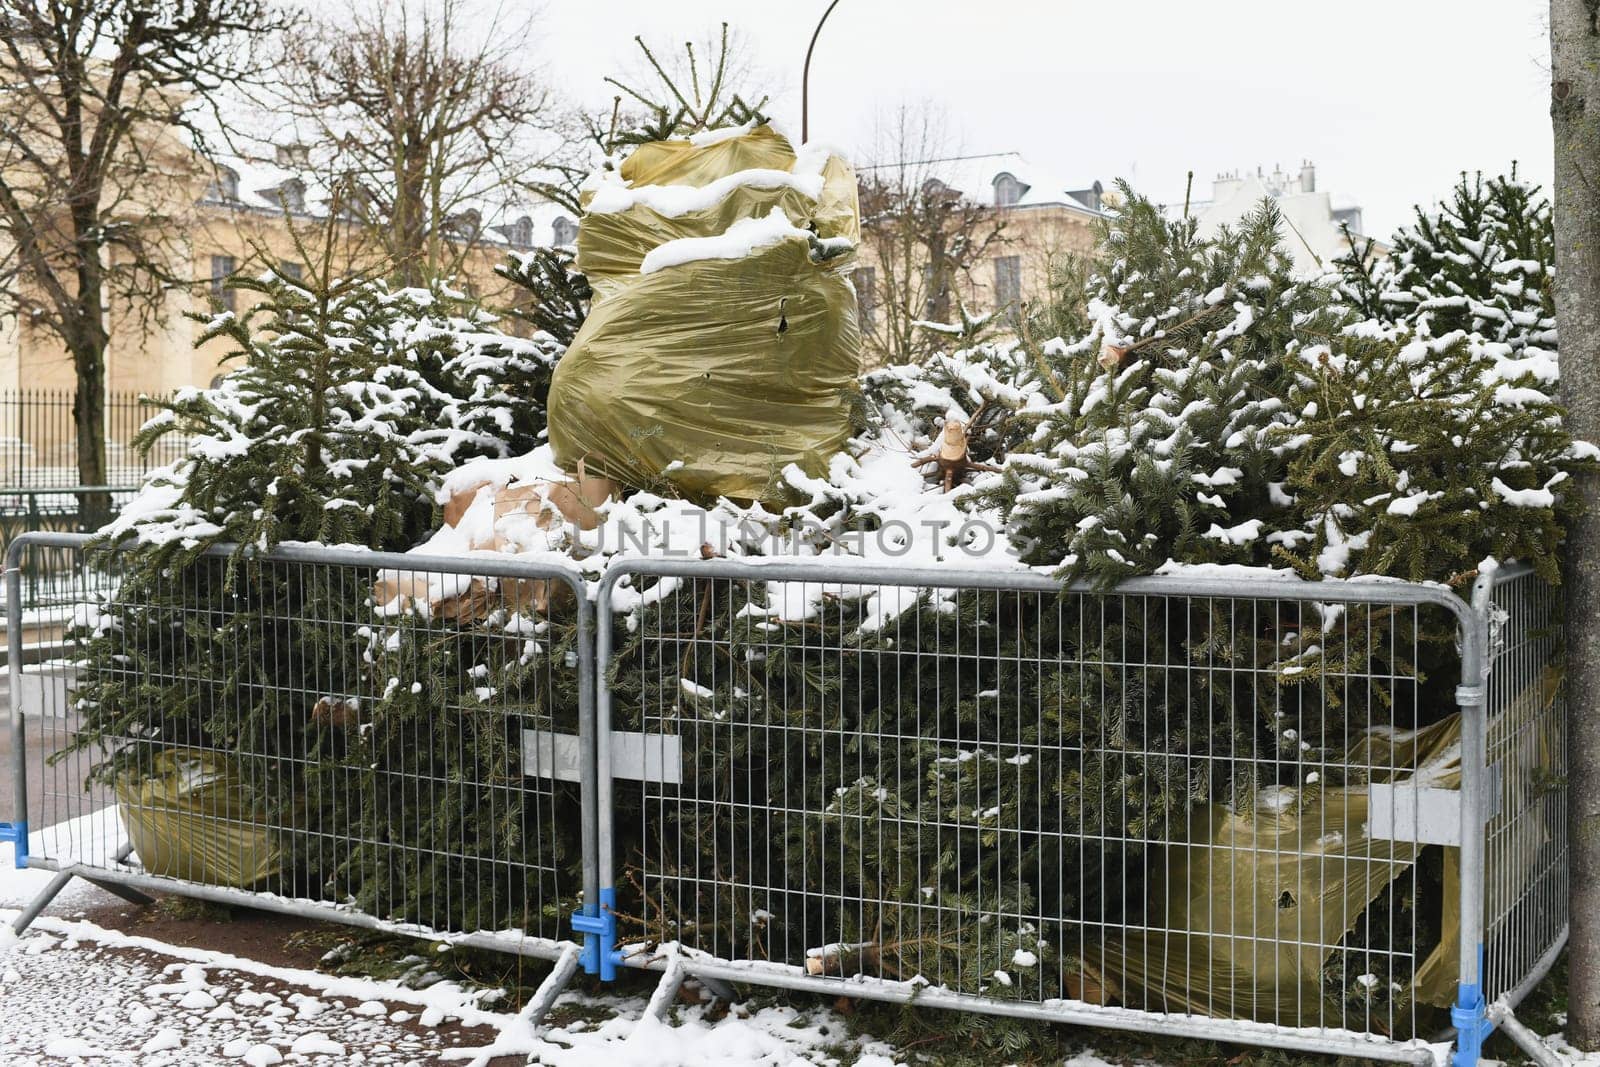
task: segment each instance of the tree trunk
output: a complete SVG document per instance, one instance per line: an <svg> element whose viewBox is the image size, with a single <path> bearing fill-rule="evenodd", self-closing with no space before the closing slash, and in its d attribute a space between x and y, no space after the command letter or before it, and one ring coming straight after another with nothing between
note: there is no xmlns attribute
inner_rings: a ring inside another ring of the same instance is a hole
<svg viewBox="0 0 1600 1067"><path fill-rule="evenodd" d="M92 204L74 205L74 225L79 237L78 248L90 248L77 265L76 307L68 342L74 364L76 389L74 403L79 486L105 486L108 481L106 457L105 404L106 351L109 339L102 309L103 280L99 256L88 236L98 228L98 219ZM97 530L111 518L111 499L106 493L80 493L79 498L79 519L84 530Z"/></svg>
<svg viewBox="0 0 1600 1067"><path fill-rule="evenodd" d="M108 484L105 421L105 339L103 335L89 341L74 351L76 390L73 409L75 422L78 465L78 483L83 486L103 486ZM79 513L82 526L87 531L97 530L111 518L111 501L108 493L79 493Z"/></svg>
<svg viewBox="0 0 1600 1067"><path fill-rule="evenodd" d="M1569 408L1571 433L1582 440L1600 442L1600 184L1600 3L1595 0L1551 0L1552 84L1551 112L1554 137L1554 175L1555 289L1563 399ZM1586 474L1577 486L1588 512L1574 523L1566 544L1567 664L1570 776L1571 922L1568 1039L1583 1050L1600 1049L1600 713L1600 568L1600 479Z"/></svg>

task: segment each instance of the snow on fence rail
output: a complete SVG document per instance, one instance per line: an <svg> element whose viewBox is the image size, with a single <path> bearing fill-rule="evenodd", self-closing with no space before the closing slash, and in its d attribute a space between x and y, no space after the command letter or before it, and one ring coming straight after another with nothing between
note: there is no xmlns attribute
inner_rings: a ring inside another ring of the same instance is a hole
<svg viewBox="0 0 1600 1067"><path fill-rule="evenodd" d="M1556 593L1524 570L1486 572L1467 603L1442 587L1391 582L1310 583L1197 572L1131 580L1111 590L1063 589L1047 576L1019 571L895 568L840 561L647 560L614 564L593 587L563 567L295 547L238 560L217 549L140 583L103 581L113 555L91 562L79 537L20 538L7 563L11 611L27 607L18 582L30 552L76 550L83 579L73 618L28 698L52 726L42 797L16 796L22 840L30 802L77 822L31 835L33 864L125 888L172 890L561 959L542 1009L577 964L607 980L624 967L661 970L665 989L687 977L1399 1060L1432 1061L1449 1026L1460 1028L1459 1063L1477 1059L1488 1001L1516 1002L1549 967L1565 938L1564 708L1554 629Z"/></svg>

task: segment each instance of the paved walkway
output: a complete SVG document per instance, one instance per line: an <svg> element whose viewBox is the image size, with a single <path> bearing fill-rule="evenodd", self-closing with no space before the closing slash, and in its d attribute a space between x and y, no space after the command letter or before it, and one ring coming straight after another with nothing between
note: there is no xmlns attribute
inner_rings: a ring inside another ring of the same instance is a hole
<svg viewBox="0 0 1600 1067"><path fill-rule="evenodd" d="M47 922L45 928L0 951L0 1062L15 1066L72 1062L125 1063L147 1067L295 1063L395 1065L433 1063L464 1047L482 1046L493 1040L494 1030L449 1021L440 1009L363 997L353 984L354 996L341 996L245 970L197 963L146 948L74 939L70 925Z"/></svg>

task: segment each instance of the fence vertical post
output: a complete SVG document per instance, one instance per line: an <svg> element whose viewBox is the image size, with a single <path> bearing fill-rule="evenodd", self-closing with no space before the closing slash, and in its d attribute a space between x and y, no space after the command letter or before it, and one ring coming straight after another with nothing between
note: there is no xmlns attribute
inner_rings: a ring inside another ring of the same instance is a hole
<svg viewBox="0 0 1600 1067"><path fill-rule="evenodd" d="M592 794L594 804L596 893L592 898L586 894L582 913L573 917L572 927L585 935L585 947L581 959L587 973L599 976L602 981L614 981L618 961L616 951L615 887L613 865L612 791L610 740L610 688L605 676L612 650L611 592L614 575L608 572L599 585L599 591L594 603L594 712L593 721L594 761L592 765L593 793L585 795L586 802Z"/></svg>
<svg viewBox="0 0 1600 1067"><path fill-rule="evenodd" d="M575 587L578 603L578 650L580 781L581 830L583 846L583 902L579 915L573 919L574 930L584 933L584 945L579 961L587 973L598 973L599 936L591 927L600 920L600 885L598 828L599 824L598 784L600 776L596 755L596 660L594 607L583 582L578 582Z"/></svg>
<svg viewBox="0 0 1600 1067"><path fill-rule="evenodd" d="M1484 987L1484 902L1486 878L1485 862L1487 714L1487 682L1491 658L1489 613L1492 573L1481 575L1474 588L1470 611L1458 616L1461 633L1461 682L1456 695L1462 723L1461 762L1460 902L1461 914L1459 943L1460 967L1457 1001L1450 1013L1458 1034L1453 1067L1477 1067L1484 1042L1494 1028L1487 1015Z"/></svg>
<svg viewBox="0 0 1600 1067"><path fill-rule="evenodd" d="M19 537L8 546L5 558L5 592L6 598L10 723L14 756L14 822L0 824L0 841L10 841L14 848L14 865L18 870L27 867L29 822L26 768L26 737L25 722L19 696L21 680L22 638L22 612L20 572L17 563L26 543Z"/></svg>

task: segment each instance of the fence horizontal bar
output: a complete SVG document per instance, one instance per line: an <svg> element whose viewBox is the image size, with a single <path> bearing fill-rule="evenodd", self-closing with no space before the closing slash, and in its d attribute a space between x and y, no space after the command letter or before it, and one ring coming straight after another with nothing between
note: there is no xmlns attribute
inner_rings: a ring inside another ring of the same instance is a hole
<svg viewBox="0 0 1600 1067"><path fill-rule="evenodd" d="M817 556L800 559L785 557L754 557L701 559L623 558L612 561L603 580L613 584L629 575L756 581L804 582L866 587L912 587L943 590L1042 592L1080 594L1102 599L1131 598L1147 596L1262 601L1279 600L1347 604L1443 607L1463 619L1471 615L1469 604L1444 585L1391 580L1306 582L1291 578L1261 577L1219 577L1182 574L1131 577L1105 589L1081 582L1065 585L1046 572L997 567L907 567L850 557Z"/></svg>
<svg viewBox="0 0 1600 1067"><path fill-rule="evenodd" d="M1396 1042L1359 1033L1288 1027L1190 1015L1165 1014L1065 1001L1040 1004L966 996L918 984L870 979L844 979L809 975L798 969L767 964L721 961L694 954L635 956L624 951L622 962L629 968L664 972L675 958L687 975L823 995L955 1010L983 1014L1234 1043L1244 1042L1300 1051L1430 1065L1437 1062L1432 1046L1420 1041Z"/></svg>
<svg viewBox="0 0 1600 1067"><path fill-rule="evenodd" d="M109 882L153 893L174 893L182 896L307 919L328 921L363 929L548 960L557 960L567 948L577 947L571 942L530 937L514 931L461 933L440 932L414 924L392 922L348 908L331 906L324 902L149 875L137 871L75 863L65 863L46 858L32 858L29 868L49 870L98 882Z"/></svg>

